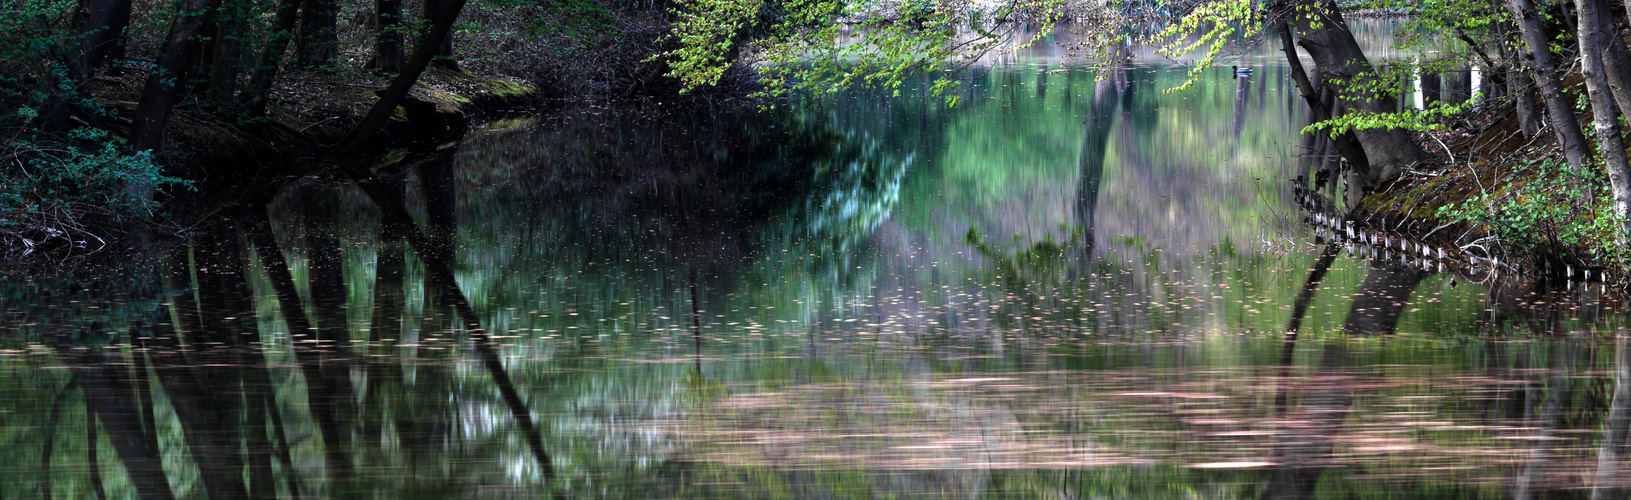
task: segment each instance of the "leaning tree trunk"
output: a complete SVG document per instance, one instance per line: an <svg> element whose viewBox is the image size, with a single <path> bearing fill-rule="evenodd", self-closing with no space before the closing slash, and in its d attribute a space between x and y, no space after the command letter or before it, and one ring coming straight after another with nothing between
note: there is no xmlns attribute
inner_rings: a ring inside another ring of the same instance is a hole
<svg viewBox="0 0 1631 500"><path fill-rule="evenodd" d="M142 151L163 149L164 131L174 105L184 87L184 81L198 48L197 34L200 28L208 23L220 0L184 0L174 18L157 68L150 73L139 102L130 137L133 150ZM141 191L151 191L152 187L148 185Z"/></svg>
<svg viewBox="0 0 1631 500"><path fill-rule="evenodd" d="M1540 15L1536 10L1533 0L1507 0L1507 5L1514 15L1522 37L1529 49L1529 64L1531 73L1545 101L1546 114L1571 167L1581 170L1587 155L1587 147L1581 126L1573 113L1571 104L1562 92L1562 88L1550 50L1550 41L1544 31Z"/></svg>
<svg viewBox="0 0 1631 500"><path fill-rule="evenodd" d="M1309 107L1316 122L1332 119L1331 110L1320 96L1304 69L1295 47L1292 33L1289 25L1281 22L1279 29L1282 46L1290 66L1292 76L1298 87L1299 92ZM1362 168L1369 165L1369 160L1362 146L1352 131L1342 133L1330 138L1340 155L1355 168Z"/></svg>
<svg viewBox="0 0 1631 500"><path fill-rule="evenodd" d="M435 17L431 28L418 43L413 55L402 73L397 75L385 93L364 118L332 147L336 150L346 150L356 147L372 137L391 115L434 58L443 39L449 36L453 24L465 4L465 0L446 0L445 8Z"/></svg>
<svg viewBox="0 0 1631 500"><path fill-rule="evenodd" d="M1344 21L1334 1L1323 0L1313 4L1313 9L1295 16L1296 27L1301 36L1298 42L1314 60L1318 78L1322 84L1339 90L1340 101L1345 108L1375 113L1397 113L1397 101L1394 97L1373 93L1369 95L1340 92L1345 88L1358 88L1377 83L1375 71ZM1429 155L1413 140L1409 132L1403 129L1370 129L1354 131L1369 163L1354 166L1362 184L1361 189L1367 191L1395 178L1406 168L1429 159Z"/></svg>
<svg viewBox="0 0 1631 500"><path fill-rule="evenodd" d="M453 47L453 37L449 34L436 43L433 55L436 57L431 61L433 67L455 71L459 70ZM463 2L458 0L421 0L422 19L436 19L457 1L460 6L452 11L455 18L462 8Z"/></svg>
<svg viewBox="0 0 1631 500"><path fill-rule="evenodd" d="M1610 181L1615 210L1621 217L1621 238L1631 237L1631 164L1627 163L1625 147L1618 125L1618 115L1603 68L1603 62L1606 45L1618 43L1617 35L1612 42L1609 35L1602 30L1600 20L1606 10L1603 0L1576 0L1579 24L1578 35L1582 65L1582 73L1587 86L1593 114L1593 124L1601 156Z"/></svg>
<svg viewBox="0 0 1631 500"><path fill-rule="evenodd" d="M271 35L261 53L258 63L247 88L242 93L242 108L249 116L258 116L264 114L268 95L296 24L299 4L299 0L281 0L275 15L275 26Z"/></svg>

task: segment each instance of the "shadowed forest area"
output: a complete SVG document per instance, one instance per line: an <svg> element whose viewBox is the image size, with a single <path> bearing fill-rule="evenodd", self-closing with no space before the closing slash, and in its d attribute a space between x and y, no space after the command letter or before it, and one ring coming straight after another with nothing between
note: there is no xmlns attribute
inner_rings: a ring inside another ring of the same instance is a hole
<svg viewBox="0 0 1631 500"><path fill-rule="evenodd" d="M1621 136L1628 6L1603 0L1375 2L921 2L349 0L23 1L0 11L0 128L5 138L0 201L0 443L0 498L280 499L319 498L1623 498L1631 493L1631 355L1625 294L1630 181Z"/></svg>

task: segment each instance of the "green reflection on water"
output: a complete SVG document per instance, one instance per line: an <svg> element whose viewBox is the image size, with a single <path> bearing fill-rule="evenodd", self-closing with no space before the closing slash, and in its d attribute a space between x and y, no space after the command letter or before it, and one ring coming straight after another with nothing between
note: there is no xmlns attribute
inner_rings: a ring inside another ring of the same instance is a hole
<svg viewBox="0 0 1631 500"><path fill-rule="evenodd" d="M72 272L5 282L4 396L3 473L5 497L90 497L85 401L64 387L128 373L154 387L131 408L149 410L163 480L178 498L201 498L236 487L253 494L378 498L529 497L543 495L622 498L1260 497L1287 471L1311 472L1318 496L1504 496L1544 429L1564 434L1538 484L1558 490L1592 468L1615 348L1588 334L1570 342L1540 337L1548 332L1608 331L1587 294L1530 295L1524 290L1490 290L1346 256L1337 258L1317 290L1289 359L1281 338L1316 255L1287 200L1294 135L1305 119L1278 68L1238 81L1222 73L1184 94L1159 93L1181 79L1179 68L1128 67L1103 76L1020 66L975 72L957 109L909 90L901 98L862 92L775 110L581 107L474 133L461 143L402 152L373 181L398 194L433 246L420 249L385 231L381 210L350 181L314 179L293 184L267 205L267 239L288 262L290 290L315 333L292 335L277 295L281 280L241 236L257 234L256 206L201 231L196 240L123 255ZM124 466L140 454L113 444L143 436L144 412L102 418L95 464L109 497L139 494ZM551 483L471 333L451 312L457 298L468 300L497 349L554 468ZM1327 448L1297 456L1295 415L1340 415ZM1414 293L1373 309L1355 297L1393 282ZM231 288L236 265L249 294L238 310L215 295ZM448 252L457 289L433 282L440 260L423 252ZM41 461L47 434L54 444L49 477ZM1358 318L1381 330L1343 333ZM192 282L163 284L154 277L167 271ZM232 467L198 456L242 456ZM275 411L255 411L260 393ZM188 320L186 309L220 321ZM131 328L150 348L132 347ZM107 345L96 360L79 355Z"/></svg>

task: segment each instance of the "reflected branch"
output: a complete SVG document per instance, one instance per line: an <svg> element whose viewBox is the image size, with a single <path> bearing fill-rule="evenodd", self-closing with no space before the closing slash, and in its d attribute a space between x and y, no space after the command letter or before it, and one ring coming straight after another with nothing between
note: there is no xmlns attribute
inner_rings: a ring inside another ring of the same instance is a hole
<svg viewBox="0 0 1631 500"><path fill-rule="evenodd" d="M76 374L70 378L69 382L59 391L52 404L44 431L41 459L41 472L37 480L37 490L41 493L42 497L48 499L52 498L52 482L51 467L54 444L55 431L61 415L63 407L69 395L73 393L79 384L79 376Z"/></svg>
<svg viewBox="0 0 1631 500"><path fill-rule="evenodd" d="M479 358L500 390L501 396L511 411L537 461L546 482L554 482L554 473L551 459L543 446L540 434L525 403L520 396L502 363L489 335L483 328L471 305L458 286L451 269L450 256L438 251L439 246L428 237L414 224L404 206L401 193L385 189L379 184L366 181L367 177L352 171L352 178L381 211L383 229L387 234L401 235L424 263L427 279L442 290L443 299L451 305L471 339Z"/></svg>

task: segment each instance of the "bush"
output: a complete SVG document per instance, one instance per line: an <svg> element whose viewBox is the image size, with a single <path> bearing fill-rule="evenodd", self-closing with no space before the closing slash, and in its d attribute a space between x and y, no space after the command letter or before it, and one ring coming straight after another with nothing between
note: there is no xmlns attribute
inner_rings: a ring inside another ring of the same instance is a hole
<svg viewBox="0 0 1631 500"><path fill-rule="evenodd" d="M1583 250L1590 257L1609 267L1622 267L1631 262L1631 253L1618 233L1618 221L1605 172L1596 168L1578 170L1553 157L1520 163L1509 174L1512 181L1502 184L1503 189L1482 192L1460 203L1449 204L1439 209L1438 216L1451 221L1476 223L1489 229L1490 235L1519 250L1549 255L1565 255Z"/></svg>
<svg viewBox="0 0 1631 500"><path fill-rule="evenodd" d="M12 135L11 139L0 147L0 216L0 246L31 251L54 241L80 247L85 238L100 232L86 228L83 222L88 218L103 218L98 227L113 227L113 223L130 220L149 220L157 203L135 186L191 185L186 181L166 176L147 152L128 154L104 131L91 128L77 128L62 137Z"/></svg>

